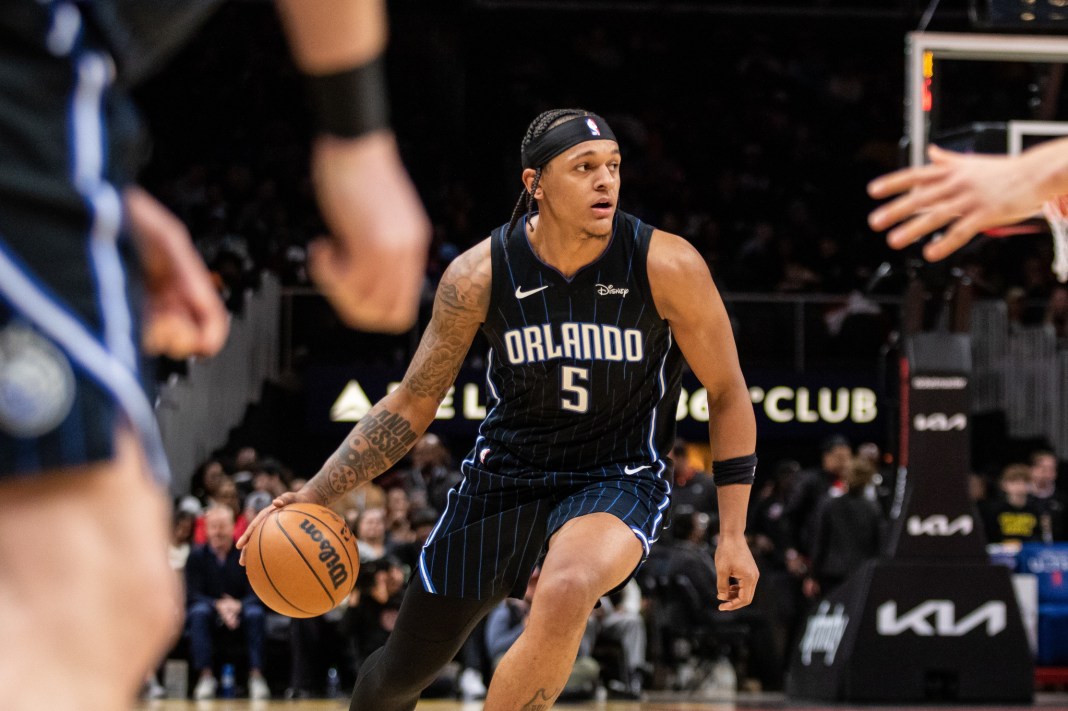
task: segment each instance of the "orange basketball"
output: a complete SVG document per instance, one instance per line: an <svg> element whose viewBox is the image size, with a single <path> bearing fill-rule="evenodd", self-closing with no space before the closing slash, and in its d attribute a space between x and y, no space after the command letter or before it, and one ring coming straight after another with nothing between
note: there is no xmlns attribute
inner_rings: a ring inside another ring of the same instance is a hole
<svg viewBox="0 0 1068 711"><path fill-rule="evenodd" d="M359 568L358 550L355 538L343 519L331 510L316 504L292 504L271 512L251 537L245 550L246 569L252 588L265 605L282 614L297 618L315 617L332 609L348 595L354 586Z"/></svg>

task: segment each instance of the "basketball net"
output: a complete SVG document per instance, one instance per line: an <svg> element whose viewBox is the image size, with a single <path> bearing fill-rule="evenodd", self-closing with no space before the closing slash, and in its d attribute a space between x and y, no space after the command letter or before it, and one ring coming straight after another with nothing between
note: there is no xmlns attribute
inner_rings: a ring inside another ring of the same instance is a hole
<svg viewBox="0 0 1068 711"><path fill-rule="evenodd" d="M1044 214L1050 225L1054 243L1054 258L1052 269L1061 283L1068 282L1068 195L1062 195L1045 202L1043 209Z"/></svg>

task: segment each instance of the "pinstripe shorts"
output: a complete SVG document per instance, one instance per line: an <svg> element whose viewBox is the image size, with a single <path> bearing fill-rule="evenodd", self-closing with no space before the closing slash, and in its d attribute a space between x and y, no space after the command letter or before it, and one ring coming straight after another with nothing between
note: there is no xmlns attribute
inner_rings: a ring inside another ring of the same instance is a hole
<svg viewBox="0 0 1068 711"><path fill-rule="evenodd" d="M465 461L463 468L464 480L448 493L448 504L421 553L418 572L427 591L461 598L480 599L523 595L531 571L545 553L548 540L565 522L583 515L601 512L613 514L630 527L643 546L643 563L651 545L657 539L669 500L670 485L647 471L627 476L619 466L618 476L611 474L616 467L607 468L609 473L556 473L519 477L490 473Z"/></svg>
<svg viewBox="0 0 1068 711"><path fill-rule="evenodd" d="M107 388L91 378L67 352L25 315L14 311L0 299L0 477L16 475L107 460L112 457L117 410L114 396Z"/></svg>
<svg viewBox="0 0 1068 711"><path fill-rule="evenodd" d="M117 82L116 66L91 23L89 4L77 3L58 13L54 4L21 0L0 24L0 165L0 477L107 460L113 456L115 425L120 416L130 423L140 438L151 468L161 481L167 479L167 466L153 408L142 379L138 303L140 289L137 260L128 237L121 195L141 159L141 130L127 90Z"/></svg>

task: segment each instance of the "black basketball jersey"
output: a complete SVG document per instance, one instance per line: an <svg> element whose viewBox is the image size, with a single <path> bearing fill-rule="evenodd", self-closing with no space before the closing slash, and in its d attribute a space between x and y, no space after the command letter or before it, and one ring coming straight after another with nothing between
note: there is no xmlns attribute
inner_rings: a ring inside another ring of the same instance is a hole
<svg viewBox="0 0 1068 711"><path fill-rule="evenodd" d="M652 228L633 216L617 211L609 244L601 256L569 279L534 255L522 222L505 238L506 224L491 233L492 296L483 330L491 346L487 366L488 413L469 462L501 474L521 475L533 472L603 472L617 475L621 466L628 475L646 468L657 474L663 471L663 459L673 442L680 387L682 358L666 322L658 314L650 291L646 262Z"/></svg>

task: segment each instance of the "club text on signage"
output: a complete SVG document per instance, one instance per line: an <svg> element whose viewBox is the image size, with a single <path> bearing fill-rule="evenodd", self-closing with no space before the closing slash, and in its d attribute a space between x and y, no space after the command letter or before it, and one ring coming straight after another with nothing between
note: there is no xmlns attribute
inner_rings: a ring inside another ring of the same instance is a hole
<svg viewBox="0 0 1068 711"><path fill-rule="evenodd" d="M872 389L864 387L819 388L776 386L771 388L751 387L750 394L753 404L762 410L768 419L777 423L845 423L868 424L878 417L877 396ZM459 413L465 420L480 421L487 415L481 385L473 382L461 385L458 398L456 386L450 387L435 416L439 420L453 420ZM350 379L330 408L330 419L335 422L356 422L368 413L373 404L358 380ZM698 422L709 422L708 395L705 388L698 388L691 392L682 388L675 418L680 422L688 417ZM391 392L399 386L399 382L390 382L386 392Z"/></svg>

